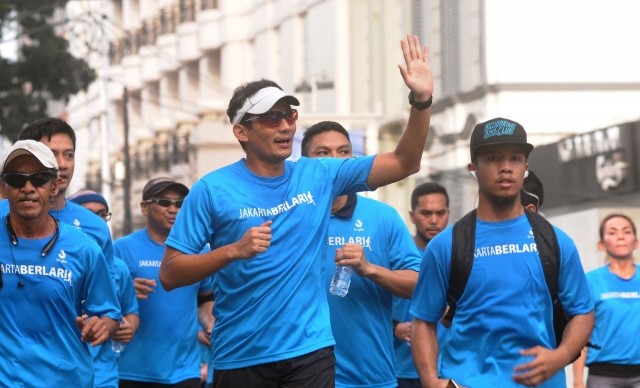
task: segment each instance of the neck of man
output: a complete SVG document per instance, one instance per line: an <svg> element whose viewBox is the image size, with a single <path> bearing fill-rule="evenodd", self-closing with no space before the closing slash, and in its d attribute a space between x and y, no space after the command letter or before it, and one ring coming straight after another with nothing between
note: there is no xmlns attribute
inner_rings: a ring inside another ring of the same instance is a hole
<svg viewBox="0 0 640 388"><path fill-rule="evenodd" d="M10 213L9 221L11 226L17 237L32 239L36 239L48 237L55 232L55 222L48 212L43 212L43 213L34 218L21 218L16 214Z"/></svg>
<svg viewBox="0 0 640 388"><path fill-rule="evenodd" d="M245 159L245 164L248 169L256 175L264 177L275 177L279 176L283 174L285 170L285 164L284 160L276 161L265 161L248 155Z"/></svg>
<svg viewBox="0 0 640 388"><path fill-rule="evenodd" d="M344 195L335 199L332 205L331 212L333 214L334 214L343 208L346 204L348 199L348 195Z"/></svg>
<svg viewBox="0 0 640 388"><path fill-rule="evenodd" d="M166 230L162 228L155 228L149 225L147 225L147 231L151 239L155 242L161 245L165 243L169 233L169 230Z"/></svg>
<svg viewBox="0 0 640 388"><path fill-rule="evenodd" d="M51 200L51 210L60 210L64 208L66 204L66 200L65 196L66 190L59 190L58 195L57 193L56 197Z"/></svg>
<svg viewBox="0 0 640 388"><path fill-rule="evenodd" d="M420 251L424 251L425 250L427 245L430 240L426 239L422 236L421 235L416 233L413 237L414 242L417 247L418 247Z"/></svg>
<svg viewBox="0 0 640 388"><path fill-rule="evenodd" d="M511 197L500 197L481 193L479 197L479 201L477 209L477 217L482 220L491 222L507 220L516 218L524 214L524 209L520 203L520 196L516 195Z"/></svg>

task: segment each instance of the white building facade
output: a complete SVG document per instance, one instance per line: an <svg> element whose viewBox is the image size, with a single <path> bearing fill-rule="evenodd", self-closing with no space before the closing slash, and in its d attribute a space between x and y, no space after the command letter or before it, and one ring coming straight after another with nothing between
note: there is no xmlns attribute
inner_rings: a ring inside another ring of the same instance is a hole
<svg viewBox="0 0 640 388"><path fill-rule="evenodd" d="M560 2L545 0L533 3L498 0L313 0L218 1L214 0L119 0L107 2L78 1L76 20L97 19L109 45L109 64L105 64L102 56L91 56L102 77L88 92L75 97L67 107L69 121L78 130L81 147L78 157L88 161L78 177L87 176L86 185L109 192L119 201L123 156L125 111L122 98L126 87L133 203L145 181L156 175L171 175L190 184L206 172L236 160L244 155L232 134L225 112L232 90L243 82L269 77L301 99L299 130L322 119L341 121L363 143L362 152L371 154L392 148L407 120L406 90L395 66L402 61L398 43L407 32L418 34L429 44L435 82L432 127L421 171L407 181L379 190L373 195L396 206L405 216L409 194L416 181L437 180L450 189L454 220L475 205L476 188L466 173L469 135L475 123L499 116L522 122L535 146L558 142L572 136L640 120L640 56L634 46L640 37L635 21L640 12L640 4L621 0L606 2L567 0ZM608 206L606 199L593 205L588 202L551 207L547 212L552 216ZM624 208L638 204L626 200ZM559 188L545 187L549 193Z"/></svg>

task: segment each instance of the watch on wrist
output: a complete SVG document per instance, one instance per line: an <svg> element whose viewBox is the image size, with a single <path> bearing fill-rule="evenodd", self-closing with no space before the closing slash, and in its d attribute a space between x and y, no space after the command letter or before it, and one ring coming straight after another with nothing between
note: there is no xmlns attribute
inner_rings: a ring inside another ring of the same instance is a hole
<svg viewBox="0 0 640 388"><path fill-rule="evenodd" d="M415 101L413 92L410 92L408 97L409 101L409 104L413 107L419 110L425 110L432 106L432 95L427 101L421 102L419 102Z"/></svg>

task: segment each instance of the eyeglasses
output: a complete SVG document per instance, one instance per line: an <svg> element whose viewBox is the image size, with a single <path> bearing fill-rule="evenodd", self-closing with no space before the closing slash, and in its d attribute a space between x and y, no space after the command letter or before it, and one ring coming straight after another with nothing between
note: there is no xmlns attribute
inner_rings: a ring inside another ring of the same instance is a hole
<svg viewBox="0 0 640 388"><path fill-rule="evenodd" d="M26 185L27 181L31 182L34 187L38 187L42 186L48 182L55 180L55 174L49 171L38 171L40 172L29 173L31 174L15 173L7 173L2 175L2 180L10 186L16 188L21 188Z"/></svg>
<svg viewBox="0 0 640 388"><path fill-rule="evenodd" d="M281 111L270 112L247 119L242 122L245 123L251 121L256 121L265 127L274 128L280 125L281 121L284 119L290 125L294 124L298 117L298 113L296 109L289 109Z"/></svg>
<svg viewBox="0 0 640 388"><path fill-rule="evenodd" d="M112 214L111 212L107 212L103 210L100 211L94 212L93 213L100 217L105 221L110 221Z"/></svg>
<svg viewBox="0 0 640 388"><path fill-rule="evenodd" d="M147 203L153 203L151 202L158 204L159 206L167 208L173 205L177 208L181 208L183 204L184 200L184 199L175 200L165 199L150 199L145 201Z"/></svg>

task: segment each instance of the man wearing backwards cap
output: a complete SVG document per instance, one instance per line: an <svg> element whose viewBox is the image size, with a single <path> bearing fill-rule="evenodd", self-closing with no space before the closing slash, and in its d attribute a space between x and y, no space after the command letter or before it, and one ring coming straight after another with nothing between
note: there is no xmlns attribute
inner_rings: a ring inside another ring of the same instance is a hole
<svg viewBox="0 0 640 388"><path fill-rule="evenodd" d="M433 239L427 247L410 310L413 317L412 352L424 387L445 387L446 381L438 378L450 378L466 387L524 386L565 387L564 368L586 344L594 321L592 300L577 250L572 240L561 230L554 228L560 249L558 284L558 296L567 314L572 317L557 349L553 325L553 308L532 231L520 199L523 181L527 175L527 158L533 147L527 140L526 132L520 124L504 118L497 118L475 125L470 141L471 161L467 167L478 183L479 196L476 221L474 258L470 275L460 299L450 328L446 346L439 349L436 337L436 324L446 309L451 263L452 227L448 228ZM437 371L438 349L440 367Z"/></svg>
<svg viewBox="0 0 640 388"><path fill-rule="evenodd" d="M141 211L146 220L146 227L129 235L116 240L114 244L115 255L125 261L130 270L139 304L140 325L133 340L126 346L119 359L120 388L131 388L144 386L163 387L199 388L201 383L199 346L198 342L199 316L203 328L210 332L213 297L211 280L207 278L171 292L157 287L160 264L165 248L164 244L189 189L184 185L168 177L159 177L151 180L143 187Z"/></svg>
<svg viewBox="0 0 640 388"><path fill-rule="evenodd" d="M112 286L106 262L98 246L81 232L68 225L57 222L47 211L58 191L58 166L52 152L42 143L30 140L17 141L0 159L0 193L8 200L9 214L0 217L0 357L0 381L21 386L39 386L43 384L54 387L92 387L94 378L93 366L88 347L103 344L116 329L120 314L117 298Z"/></svg>
<svg viewBox="0 0 640 388"><path fill-rule="evenodd" d="M340 159L302 158L296 162L285 161L291 155L298 113L292 106L300 105L296 98L283 92L275 82L267 80L250 82L236 89L227 110L234 134L247 154L244 159L210 173L194 184L166 243L167 247L161 269L161 282L169 290L214 275L215 315L216 321L212 336L214 387L333 387L335 376L333 344L322 266L326 258L320 256L333 200L339 196L376 188L402 179L418 171L429 127L431 97L433 85L426 46L422 47L417 37L408 36L401 44L406 66L400 65L400 73L410 90L411 108L407 127L394 151L374 156ZM211 244L213 252L197 255L206 242Z"/></svg>

